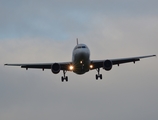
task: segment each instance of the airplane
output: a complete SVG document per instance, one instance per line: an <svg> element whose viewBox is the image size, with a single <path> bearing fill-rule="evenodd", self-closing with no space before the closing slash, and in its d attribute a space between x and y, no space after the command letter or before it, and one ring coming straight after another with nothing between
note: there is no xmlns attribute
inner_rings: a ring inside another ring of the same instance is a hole
<svg viewBox="0 0 158 120"><path fill-rule="evenodd" d="M62 75L61 80L63 83L65 79L66 83L68 80L68 76L66 76L66 72L69 71L71 71L79 75L85 74L87 72L91 70L97 69L96 80L98 80L98 78L102 79L102 74L100 74L100 68L102 68L107 71L109 71L112 69L113 65L117 65L119 66L120 64L132 62L135 63L136 61L140 61L140 59L151 57L157 56L155 55L151 55L135 57L125 58L114 59L98 60L90 60L90 51L87 45L83 44L78 44L78 38L77 40L77 44L73 50L72 55L72 61L70 62L64 62L46 63L28 64L5 64L3 65L12 66L19 66L22 68L26 68L27 71L30 68L38 69L42 69L44 72L44 69L51 69L52 73L57 74L62 70L63 72L63 77Z"/></svg>

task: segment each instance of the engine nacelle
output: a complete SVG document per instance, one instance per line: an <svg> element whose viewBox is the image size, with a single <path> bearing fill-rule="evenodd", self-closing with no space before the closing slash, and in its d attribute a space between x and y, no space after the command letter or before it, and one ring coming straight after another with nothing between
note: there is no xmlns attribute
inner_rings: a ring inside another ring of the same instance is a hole
<svg viewBox="0 0 158 120"><path fill-rule="evenodd" d="M60 64L56 63L54 63L53 65L52 63L51 69L52 73L57 74L60 72L61 68Z"/></svg>
<svg viewBox="0 0 158 120"><path fill-rule="evenodd" d="M106 71L110 71L111 70L113 65L111 61L109 60L105 60L103 63L103 69L108 70Z"/></svg>

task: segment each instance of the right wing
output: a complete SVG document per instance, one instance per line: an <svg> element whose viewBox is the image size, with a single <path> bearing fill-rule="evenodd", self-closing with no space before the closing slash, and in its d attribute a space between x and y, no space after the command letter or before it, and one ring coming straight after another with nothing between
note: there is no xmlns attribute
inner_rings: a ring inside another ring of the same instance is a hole
<svg viewBox="0 0 158 120"><path fill-rule="evenodd" d="M52 65L56 63L36 63L34 64L4 64L7 66L21 66L19 67L28 69L30 68L39 69L45 70L43 69L51 69ZM73 63L71 62L62 62L58 63L60 66L61 67L60 70L63 70L70 71L69 66Z"/></svg>

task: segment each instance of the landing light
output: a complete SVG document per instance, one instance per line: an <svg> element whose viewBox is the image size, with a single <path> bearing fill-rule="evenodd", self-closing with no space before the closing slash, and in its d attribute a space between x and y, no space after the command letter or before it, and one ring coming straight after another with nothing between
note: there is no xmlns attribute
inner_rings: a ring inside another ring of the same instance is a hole
<svg viewBox="0 0 158 120"><path fill-rule="evenodd" d="M69 68L71 71L75 68L71 65L70 64Z"/></svg>
<svg viewBox="0 0 158 120"><path fill-rule="evenodd" d="M93 65L90 65L91 70L93 67Z"/></svg>

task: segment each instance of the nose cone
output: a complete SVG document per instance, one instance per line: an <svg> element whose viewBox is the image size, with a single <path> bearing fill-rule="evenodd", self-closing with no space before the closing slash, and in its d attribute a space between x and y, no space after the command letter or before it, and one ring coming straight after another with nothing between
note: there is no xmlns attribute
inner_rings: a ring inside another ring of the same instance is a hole
<svg viewBox="0 0 158 120"><path fill-rule="evenodd" d="M80 58L83 58L88 57L89 59L90 53L88 49L80 49L76 52L76 56L80 56Z"/></svg>
<svg viewBox="0 0 158 120"><path fill-rule="evenodd" d="M90 52L87 46L83 44L80 44L76 46L73 51L73 61L82 60L86 60L84 59L88 60L90 56Z"/></svg>
<svg viewBox="0 0 158 120"><path fill-rule="evenodd" d="M88 52L83 50L81 50L78 52L80 55L81 56L86 56Z"/></svg>
<svg viewBox="0 0 158 120"><path fill-rule="evenodd" d="M79 60L84 60L84 61L89 59L90 53L89 55L89 51L84 50L80 50L76 53L75 58L77 58Z"/></svg>

